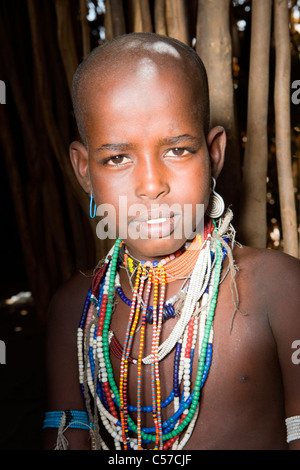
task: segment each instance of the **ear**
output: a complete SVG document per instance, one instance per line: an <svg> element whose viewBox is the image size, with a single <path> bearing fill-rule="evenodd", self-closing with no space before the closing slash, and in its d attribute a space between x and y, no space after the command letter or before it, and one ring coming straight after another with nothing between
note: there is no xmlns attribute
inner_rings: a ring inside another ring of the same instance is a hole
<svg viewBox="0 0 300 470"><path fill-rule="evenodd" d="M216 126L211 129L208 134L207 139L207 145L211 161L211 175L216 179L217 179L223 167L224 163L226 144L226 134L224 128L220 126Z"/></svg>
<svg viewBox="0 0 300 470"><path fill-rule="evenodd" d="M79 183L82 187L86 193L91 193L91 184L89 175L88 160L88 152L85 146L81 142L75 141L70 144L69 151L70 159L77 179Z"/></svg>

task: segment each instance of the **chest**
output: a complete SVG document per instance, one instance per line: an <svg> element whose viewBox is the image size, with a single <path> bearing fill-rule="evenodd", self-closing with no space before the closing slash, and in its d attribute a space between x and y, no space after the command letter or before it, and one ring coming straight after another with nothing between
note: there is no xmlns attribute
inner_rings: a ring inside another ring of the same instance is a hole
<svg viewBox="0 0 300 470"><path fill-rule="evenodd" d="M175 346L159 361L156 377L159 377L159 390L162 407L162 420L167 421L172 417L178 404L174 404L174 387L179 386L179 397L187 396L192 393L201 375L200 412L195 427L202 430L215 420L223 421L228 412L232 412L236 415L239 409L243 410L244 402L253 403L263 383L267 394L267 386L271 391L277 367L274 363L272 338L268 331L267 321L262 308L251 300L251 296L241 299L239 312L234 312L234 305L228 278L221 286L215 311L211 357L211 364L207 364L205 373L199 371L199 359L201 355L201 347L197 340L193 346L193 356L188 368L179 372ZM126 398L133 410L132 417L136 418L135 407L140 403L149 410L153 404L153 395L155 375L151 364L145 360L150 357L154 347L153 326L147 324L144 331L139 320L132 338L126 372ZM119 346L119 353L111 351L111 360L118 388L123 379L122 375L120 349L125 342L130 308L119 302L116 307L112 320L111 328ZM178 318L166 320L162 328L158 343L162 345L168 341L178 322ZM152 412L143 412L142 417L142 425L148 427L153 424Z"/></svg>

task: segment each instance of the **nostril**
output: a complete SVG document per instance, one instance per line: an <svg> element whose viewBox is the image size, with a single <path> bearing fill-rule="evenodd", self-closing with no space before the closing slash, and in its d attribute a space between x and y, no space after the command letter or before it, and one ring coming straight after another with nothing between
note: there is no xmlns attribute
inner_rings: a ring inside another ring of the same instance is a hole
<svg viewBox="0 0 300 470"><path fill-rule="evenodd" d="M159 188L147 186L149 187L143 188L144 190L139 194L137 195L141 198L146 198L152 200L156 200L165 195L168 194L169 190L167 187L167 186L164 188Z"/></svg>
<svg viewBox="0 0 300 470"><path fill-rule="evenodd" d="M148 174L141 177L137 182L137 186L136 193L138 197L143 198L147 198L153 200L157 199L162 196L169 193L169 186L168 182L163 179L161 173L154 176Z"/></svg>

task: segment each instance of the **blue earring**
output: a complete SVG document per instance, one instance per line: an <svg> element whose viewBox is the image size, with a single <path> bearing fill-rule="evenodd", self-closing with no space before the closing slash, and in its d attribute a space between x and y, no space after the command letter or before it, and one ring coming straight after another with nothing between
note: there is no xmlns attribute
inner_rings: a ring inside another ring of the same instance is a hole
<svg viewBox="0 0 300 470"><path fill-rule="evenodd" d="M95 202L94 199L93 194L91 194L90 197L90 216L91 218L95 218L96 214L97 207Z"/></svg>

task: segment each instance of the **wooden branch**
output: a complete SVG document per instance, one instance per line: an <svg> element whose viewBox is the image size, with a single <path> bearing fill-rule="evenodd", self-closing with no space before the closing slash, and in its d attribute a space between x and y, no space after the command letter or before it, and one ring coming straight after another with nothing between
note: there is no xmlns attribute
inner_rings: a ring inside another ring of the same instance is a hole
<svg viewBox="0 0 300 470"><path fill-rule="evenodd" d="M113 26L112 13L111 3L110 0L107 0L106 5L106 10L104 20L105 34L105 38L108 42L109 41L114 38Z"/></svg>
<svg viewBox="0 0 300 470"><path fill-rule="evenodd" d="M155 0L154 8L154 12L155 32L158 34L165 35L167 34L166 19L165 14L166 4L166 0Z"/></svg>
<svg viewBox="0 0 300 470"><path fill-rule="evenodd" d="M81 27L82 35L82 41L83 55L82 59L83 59L88 55L91 50L91 42L90 29L88 24L87 17L88 12L86 0L79 0L80 16Z"/></svg>
<svg viewBox="0 0 300 470"><path fill-rule="evenodd" d="M32 38L33 58L37 84L41 100L41 107L45 124L45 128L47 132L55 155L62 171L66 175L77 198L83 209L86 211L86 197L83 191L80 187L75 176L69 159L68 152L63 142L52 111L52 98L50 94L46 76L45 73L46 68L44 64L45 59L39 37L38 23L36 9L36 5L34 0L27 0L30 25Z"/></svg>
<svg viewBox="0 0 300 470"><path fill-rule="evenodd" d="M235 217L235 224L237 227L240 202L241 179L239 145L236 121L233 83L232 74L232 52L230 26L230 0L199 0L198 4L197 25L197 41L196 50L206 66L210 91L211 126L220 125L225 128L227 135L227 145L225 162L223 170L217 182L217 189L223 197L227 205L232 204Z"/></svg>
<svg viewBox="0 0 300 470"><path fill-rule="evenodd" d="M184 43L188 44L189 40L189 36L187 28L187 20L185 8L186 8L184 0L166 0L166 12L167 32L168 36L172 37L179 40Z"/></svg>
<svg viewBox="0 0 300 470"><path fill-rule="evenodd" d="M126 34L126 28L125 21L123 4L122 0L107 0L106 3L105 26L106 32L106 39L108 40L120 35Z"/></svg>
<svg viewBox="0 0 300 470"><path fill-rule="evenodd" d="M131 9L133 16L133 32L151 32L153 31L149 1L150 0L131 0Z"/></svg>
<svg viewBox="0 0 300 470"><path fill-rule="evenodd" d="M143 29L144 32L151 32L153 31L153 27L152 22L150 9L149 0L140 0L140 6L141 14Z"/></svg>
<svg viewBox="0 0 300 470"><path fill-rule="evenodd" d="M270 38L271 30L272 0L252 0L251 37L250 64L248 95L247 141L243 165L243 196L240 220L240 232L243 243L260 248L266 248L267 235L266 184L268 160L268 133L267 129L268 113L269 71Z"/></svg>
<svg viewBox="0 0 300 470"><path fill-rule="evenodd" d="M71 8L69 0L55 0L55 6L57 17L57 30L58 42L65 71L70 92L71 94L72 83L72 79L79 62L77 55L73 31L72 25L70 17L70 8Z"/></svg>
<svg viewBox="0 0 300 470"><path fill-rule="evenodd" d="M291 142L290 119L290 71L291 63L289 25L288 0L274 0L274 30L276 59L275 72L275 87L274 92L275 114L276 154L278 178L280 202L281 220L283 235L284 251L293 256L298 257L298 241L295 199L292 174Z"/></svg>

